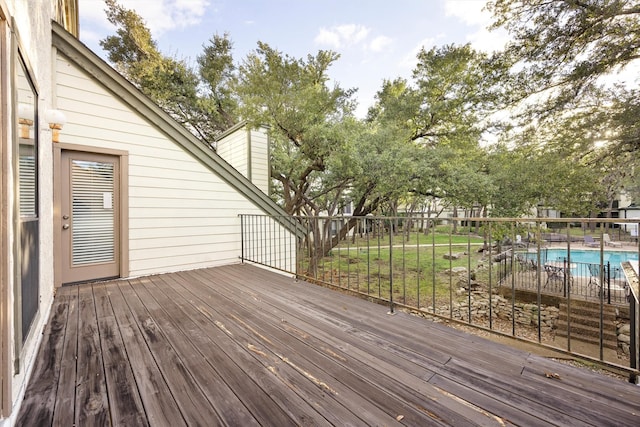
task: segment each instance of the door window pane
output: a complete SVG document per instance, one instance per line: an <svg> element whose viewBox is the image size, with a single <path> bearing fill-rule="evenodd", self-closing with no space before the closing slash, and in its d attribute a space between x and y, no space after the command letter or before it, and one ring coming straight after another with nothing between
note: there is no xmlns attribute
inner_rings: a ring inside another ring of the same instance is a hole
<svg viewBox="0 0 640 427"><path fill-rule="evenodd" d="M115 227L114 190L114 164L80 160L72 160L71 165L72 197L72 266L114 261L115 251L114 231Z"/></svg>

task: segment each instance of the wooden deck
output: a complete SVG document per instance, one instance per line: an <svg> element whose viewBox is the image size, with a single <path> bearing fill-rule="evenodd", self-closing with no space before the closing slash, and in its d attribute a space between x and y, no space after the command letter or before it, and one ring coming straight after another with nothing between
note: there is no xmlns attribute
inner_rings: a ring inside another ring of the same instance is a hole
<svg viewBox="0 0 640 427"><path fill-rule="evenodd" d="M403 313L388 316L386 307L244 264L209 269L61 288L57 293L34 370L23 401L17 426L102 426L106 425L201 426L377 425L446 426L560 425L565 426L640 426L640 387L539 357Z"/></svg>

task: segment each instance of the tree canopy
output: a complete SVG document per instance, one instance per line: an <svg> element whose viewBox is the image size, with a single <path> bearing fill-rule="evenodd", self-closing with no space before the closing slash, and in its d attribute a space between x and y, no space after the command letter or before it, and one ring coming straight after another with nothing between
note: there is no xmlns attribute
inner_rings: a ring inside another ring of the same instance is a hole
<svg viewBox="0 0 640 427"><path fill-rule="evenodd" d="M236 62L230 34L213 34L194 63L162 54L143 20L133 11L120 6L116 0L106 0L108 20L116 26L115 34L100 41L114 67L194 134L214 147L215 137L242 119L251 127L267 126L270 136L270 161L273 197L288 213L310 215L336 214L348 203L353 203L353 216L374 213L396 214L402 204L409 210L435 202L471 210L478 208L491 215L512 216L525 215L540 205L576 215L587 215L609 204L623 188L636 195L639 185L633 171L637 162L633 154L640 148L639 98L638 87L611 83L611 75L635 62L640 54L640 5L631 0L496 0L487 4L494 17L493 28L504 27L513 36L505 51L490 55L474 50L469 44L424 47L418 52L411 77L384 80L364 120L354 116L356 89L344 89L330 78L331 67L341 58L336 52L322 50L302 58L292 57L259 40L254 51ZM500 142L487 145L489 133ZM513 113L502 124L495 119Z"/></svg>
<svg viewBox="0 0 640 427"><path fill-rule="evenodd" d="M519 80L530 92L543 90L554 87L558 89L555 99L561 106L580 98L598 78L619 70L640 58L640 3L634 0L527 0L496 0L488 3L488 8L494 15L493 28L503 27L508 31L512 39L505 52L512 60L523 62L524 68Z"/></svg>
<svg viewBox="0 0 640 427"><path fill-rule="evenodd" d="M582 130L586 138L610 141L611 151L637 150L640 144L637 121L632 118L633 111L637 112L637 81L628 86L614 84L619 78L619 72L639 62L640 56L640 3L636 0L528 0L496 0L488 3L488 10L494 14L493 28L505 28L512 40L499 55L509 61L517 72L512 76L512 101L528 100L524 121L563 119L570 115L594 117L590 123L585 122ZM596 138L592 138L599 129L601 134Z"/></svg>
<svg viewBox="0 0 640 427"><path fill-rule="evenodd" d="M271 151L271 177L278 182L285 211L291 214L299 214L310 208L314 215L319 215L318 209L310 195L316 191L320 174L326 172L328 159L335 153L342 152L346 143L343 121L352 114L353 106L350 99L352 91L342 89L337 85L329 88L327 70L339 56L332 51L319 51L316 56L309 55L306 60L293 58L272 48L265 43L259 42L256 51L248 55L240 67L236 90L242 102L241 113L251 126L268 125L274 142Z"/></svg>
<svg viewBox="0 0 640 427"><path fill-rule="evenodd" d="M215 136L233 125L238 120L236 115L237 101L230 88L234 78L233 74L234 66L231 54L232 44L227 35L222 36L214 35L205 47L202 55L197 58L199 73L190 67L185 60L166 56L159 51L157 44L143 20L135 11L127 9L118 4L116 0L105 0L107 7L106 12L108 20L116 26L116 34L107 37L100 42L117 70L190 131L210 145L214 144Z"/></svg>

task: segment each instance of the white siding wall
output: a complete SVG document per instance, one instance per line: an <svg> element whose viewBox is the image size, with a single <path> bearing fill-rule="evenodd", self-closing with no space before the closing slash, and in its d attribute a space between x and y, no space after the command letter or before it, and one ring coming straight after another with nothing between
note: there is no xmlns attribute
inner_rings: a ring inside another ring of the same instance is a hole
<svg viewBox="0 0 640 427"><path fill-rule="evenodd" d="M240 255L240 213L257 214L263 213L248 200L151 125L141 116L108 92L90 77L59 54L56 66L57 107L67 115L67 123L61 133L60 142L124 150L129 152L129 192L130 272L132 276L235 263Z"/></svg>
<svg viewBox="0 0 640 427"><path fill-rule="evenodd" d="M244 125L238 129L222 138L217 142L216 150L218 154L242 174L247 177L265 194L269 194L269 165L268 136L265 128L249 131ZM250 142L251 147L248 146Z"/></svg>
<svg viewBox="0 0 640 427"><path fill-rule="evenodd" d="M247 177L249 169L248 158L247 133L247 129L243 127L238 130L228 135L217 142L216 149L217 153L244 176Z"/></svg>
<svg viewBox="0 0 640 427"><path fill-rule="evenodd" d="M268 136L265 129L261 129L257 130L252 130L250 135L251 141L251 178L253 183L262 191L266 194L269 194L269 182L270 178L269 167Z"/></svg>

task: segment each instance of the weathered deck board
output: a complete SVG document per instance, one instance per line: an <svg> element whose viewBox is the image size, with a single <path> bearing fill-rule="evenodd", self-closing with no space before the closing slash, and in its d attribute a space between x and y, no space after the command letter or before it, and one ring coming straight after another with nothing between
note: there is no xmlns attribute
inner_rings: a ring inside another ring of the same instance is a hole
<svg viewBox="0 0 640 427"><path fill-rule="evenodd" d="M195 326L189 329L190 335L194 337L195 344L202 349L210 349L209 354L228 354L228 359L217 359L215 365L218 370L222 371L222 376L228 376L229 371L235 371L241 380L248 373L257 383L251 396L242 396L248 406L253 407L255 411L263 411L262 407L269 407L269 405L259 404L261 399L274 399L285 411L289 411L297 402L300 407L300 399L293 391L279 390L273 386L289 379L291 374L281 367L277 369L265 360L262 352L254 345L246 347L251 349L253 354L247 353L245 349L237 345L238 336L227 328L215 311L211 310L204 306L194 307L176 290L168 287L163 288L155 277L146 282L146 286L154 290L153 295L157 298L162 298L162 307L171 307L172 301L184 311L174 314L191 317L191 323ZM317 387L305 384L305 391L310 392L309 399L323 400L323 396L318 392ZM276 383L265 378L265 368L273 374L278 374L282 377ZM236 407L244 408L242 401L238 401L239 405L231 405L226 409L233 415ZM235 384L236 391L240 391L248 385L244 382ZM216 327L212 329L210 321L215 318L219 320L213 320ZM247 421L229 424L247 425ZM201 330L196 324L205 325ZM258 397L258 389L263 391ZM228 366L233 363L239 367ZM310 424L315 422L311 416ZM326 417L333 414L321 414ZM272 414L264 414L266 418ZM344 414L347 418L351 414ZM315 404L317 411L317 400ZM303 418L309 416L305 414Z"/></svg>
<svg viewBox="0 0 640 427"><path fill-rule="evenodd" d="M79 290L79 301L78 343L76 383L76 425L106 425L109 420L106 383L104 379L104 367L95 307L93 292L91 285L80 285Z"/></svg>
<svg viewBox="0 0 640 427"><path fill-rule="evenodd" d="M340 335L340 341L334 341L331 337L331 330L323 329L323 322L309 323L296 318L285 312L280 312L272 316L269 322L264 322L267 326L276 325L282 330L261 328L257 321L251 327L259 330L261 336L279 337L282 344L294 338L304 343L308 347L294 346L298 351L306 349L310 351L302 355L302 359L312 361L314 367L319 367L327 372L339 370L338 379L366 396L375 407L385 408L388 414L395 412L403 415L409 424L418 425L426 423L434 425L433 413L449 425L467 425L469 421L463 414L469 410L458 402L447 398L419 379L429 373L422 368L416 376L405 375L407 370L395 367L395 362L402 363L402 359L394 356L386 363L380 363L382 354L386 352L377 343L359 339L349 339L351 334ZM261 297L258 304L246 297L239 300L248 307L237 315L244 320L252 318L251 312L261 312L260 318L266 316L266 299ZM376 389L368 389L360 382L360 378L376 385ZM350 343L348 350L339 349L340 343ZM398 395L408 402L408 406L398 402ZM295 352L293 348L283 345L286 352ZM210 277L217 283L225 283L220 278ZM293 327L299 329L291 335L288 330ZM226 291L236 293L237 287ZM328 368L323 368L326 361L330 364ZM306 312L306 316L314 320L310 313ZM225 284L218 287L220 294ZM473 416L477 418L478 413L474 411ZM408 381L399 381L403 377ZM411 390L416 384L420 386Z"/></svg>
<svg viewBox="0 0 640 427"><path fill-rule="evenodd" d="M351 368L298 339L295 345L290 343L296 338L280 328L281 320L276 318L264 323L264 313L256 314L260 312L260 307L246 308L234 303L228 297L224 304L226 311L232 311L235 318L235 324L242 324L248 339L257 341L264 350L274 352L274 361L280 360L292 366L301 373L317 381L331 393L341 396L345 395L358 400L358 407L362 409L369 408L369 412L378 407L388 414L403 415L409 424L420 425L432 419L411 402L406 402L407 399L398 399L391 389L403 386L397 382L390 381L379 372L371 372L366 365L360 365L360 375L356 375ZM375 376L375 381L371 381L369 377L361 374L367 370L371 376ZM458 425L464 425L464 421L460 419ZM197 280L192 273L190 279ZM454 419L459 418L456 414L452 414ZM351 390L360 391L355 395ZM429 402L419 402L427 406Z"/></svg>
<svg viewBox="0 0 640 427"><path fill-rule="evenodd" d="M152 307L153 311L153 318L158 320L158 328L165 331L170 342L174 343L176 351L185 356L183 360L184 368L191 372L201 369L205 369L204 375L200 375L203 382L207 382L209 377L214 375L213 367L207 364L204 354L198 354L197 348L186 340L187 336L180 330L181 326L171 325L171 320L166 314L161 312L163 308L153 300L142 284L146 279L132 283L131 291L136 293L141 296L146 295L145 304ZM227 372L234 369L237 374L247 372L236 367L238 360L228 359L217 359L216 368L221 372ZM281 411L275 410L264 415L272 417L275 420L287 420L290 418ZM252 396L256 401L260 401L259 394L255 388L255 384L248 382L244 384L245 387L254 389ZM181 325L188 319L188 315L180 316L178 313L178 317L174 317L178 322ZM223 339L224 346L235 346L236 343L222 337L218 337ZM213 404L216 401L212 398L209 410L214 410ZM165 302L169 308L174 303L168 300ZM270 397L262 394L261 394L263 400ZM197 332L193 336L194 340L200 334ZM213 353L218 353L220 349L213 349ZM266 403L264 406L268 408L273 406ZM205 354L213 354L207 351ZM206 371L212 370L209 374ZM239 410L243 406L238 406Z"/></svg>
<svg viewBox="0 0 640 427"><path fill-rule="evenodd" d="M392 423L391 417L376 406L372 406L368 401L341 384L335 384L328 378L333 378L335 372L327 372L318 368L298 355L298 351L307 352L306 345L296 346L297 351L293 351L285 341L295 339L294 337L284 337L280 335L269 335L258 325L254 321L253 313L241 309L239 305L228 299L220 298L208 301L207 308L221 328L240 341L246 343L246 347L254 354L265 360L271 371L280 374L287 373L295 385L301 377L310 380L309 385L318 388L326 397L320 404L324 414L327 407L332 411L342 410L339 401L350 397L356 401L363 417L373 413L378 420L390 419L386 423ZM185 285L186 291L199 293L203 290L196 284ZM320 357L316 354L308 354L311 358L316 359ZM332 388L336 385L338 389Z"/></svg>
<svg viewBox="0 0 640 427"><path fill-rule="evenodd" d="M57 368L59 372L56 401L53 416L53 425L75 425L75 419L76 379L77 361L78 313L78 296L79 286L61 288L57 290L56 299L65 298L68 302L68 313L63 347L62 358L60 364ZM40 354L47 354L40 349Z"/></svg>
<svg viewBox="0 0 640 427"><path fill-rule="evenodd" d="M62 358L65 333L67 326L67 318L69 314L69 299L64 295L58 295L52 307L50 319L43 333L49 339L43 340L41 353L44 357L38 357L33 368L33 380L30 384L31 393L25 396L23 403L23 415L21 419L24 425L43 425L51 420L56 402L58 383L60 372L59 368Z"/></svg>
<svg viewBox="0 0 640 427"><path fill-rule="evenodd" d="M195 357L193 348L185 349L183 336L173 331L160 310L148 311L144 304L148 304L153 300L140 300L133 288L139 285L139 280L133 280L129 283L121 282L119 286L125 300L136 320L139 328L166 382L188 425L222 425L214 409L201 390L187 366L189 359Z"/></svg>
<svg viewBox="0 0 640 427"><path fill-rule="evenodd" d="M572 426L595 425L640 425L640 387L545 359L404 313L388 316L388 308L248 265L237 265L63 288L59 290L18 419L18 425L279 425L440 425L444 426L555 425ZM545 372L558 373L561 379L546 378Z"/></svg>
<svg viewBox="0 0 640 427"><path fill-rule="evenodd" d="M170 425L174 426L187 425L171 392L151 352L147 346L141 331L138 327L133 315L129 309L117 283L107 283L107 287L115 316L118 320L120 331L131 366L144 408L151 425Z"/></svg>
<svg viewBox="0 0 640 427"><path fill-rule="evenodd" d="M103 353L104 360L105 376L107 386L112 426L145 426L147 422L139 392L135 384L134 376L128 361L124 343L118 327L117 320L114 315L109 298L109 292L106 286L95 286L94 291L96 302L96 312L100 338L101 348L110 350Z"/></svg>

